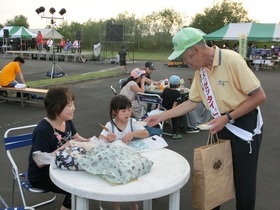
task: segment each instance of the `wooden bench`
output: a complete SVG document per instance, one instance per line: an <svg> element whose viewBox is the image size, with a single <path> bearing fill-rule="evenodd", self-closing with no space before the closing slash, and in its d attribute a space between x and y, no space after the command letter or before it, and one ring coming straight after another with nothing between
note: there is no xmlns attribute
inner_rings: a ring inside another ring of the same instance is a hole
<svg viewBox="0 0 280 210"><path fill-rule="evenodd" d="M47 89L29 88L23 88L5 87L1 87L0 85L0 100L9 101L15 101L20 102L22 107L23 107L27 104L43 104L43 97L47 94L48 90ZM17 93L20 93L20 97L17 97Z"/></svg>

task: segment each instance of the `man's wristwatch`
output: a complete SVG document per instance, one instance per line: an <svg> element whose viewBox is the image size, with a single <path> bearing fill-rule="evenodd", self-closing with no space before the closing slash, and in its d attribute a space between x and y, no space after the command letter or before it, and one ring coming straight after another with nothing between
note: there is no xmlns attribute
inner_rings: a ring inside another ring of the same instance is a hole
<svg viewBox="0 0 280 210"><path fill-rule="evenodd" d="M226 114L230 124L233 124L235 122L233 118L232 117L229 112L226 112Z"/></svg>

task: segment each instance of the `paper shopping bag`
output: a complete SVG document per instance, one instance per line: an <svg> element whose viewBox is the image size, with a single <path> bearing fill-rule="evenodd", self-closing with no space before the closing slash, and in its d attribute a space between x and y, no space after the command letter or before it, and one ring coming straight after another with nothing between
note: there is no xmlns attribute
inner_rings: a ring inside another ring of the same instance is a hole
<svg viewBox="0 0 280 210"><path fill-rule="evenodd" d="M231 145L229 140L218 140L218 142L213 144L208 145L197 148L195 148L194 153L194 167L192 183L192 204L194 208L204 210L208 210L212 209L233 198L234 198L235 193L233 176L232 159Z"/></svg>

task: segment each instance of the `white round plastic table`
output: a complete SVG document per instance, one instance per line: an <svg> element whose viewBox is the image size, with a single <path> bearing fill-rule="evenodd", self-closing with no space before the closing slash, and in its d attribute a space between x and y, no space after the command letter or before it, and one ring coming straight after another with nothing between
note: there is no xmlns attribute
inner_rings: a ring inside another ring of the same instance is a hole
<svg viewBox="0 0 280 210"><path fill-rule="evenodd" d="M164 148L162 149L141 153L141 154L154 162L154 164L150 172L126 184L113 186L107 183L104 179L97 175L94 175L84 171L71 171L58 169L51 166L50 169L50 176L52 181L59 187L72 194L72 209L79 210L89 210L89 199L100 200L98 201L121 202L143 201L143 210L152 210L152 199L153 199L169 195L169 210L180 210L180 189L186 184L190 177L190 166L187 160L179 154L169 149Z"/></svg>

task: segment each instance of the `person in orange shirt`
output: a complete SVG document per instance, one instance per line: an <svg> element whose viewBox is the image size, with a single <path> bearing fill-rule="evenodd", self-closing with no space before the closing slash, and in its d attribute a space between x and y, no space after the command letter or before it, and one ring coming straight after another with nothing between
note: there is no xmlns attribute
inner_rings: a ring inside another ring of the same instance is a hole
<svg viewBox="0 0 280 210"><path fill-rule="evenodd" d="M26 63L25 62L23 58L18 56L11 62L4 66L0 74L0 86L13 87L19 83L16 79L15 81L16 76L18 76L22 84L25 84L25 81L22 73L20 68L22 64Z"/></svg>
<svg viewBox="0 0 280 210"><path fill-rule="evenodd" d="M41 32L42 31L38 31L36 39L38 50L40 53L42 51L43 47L43 36Z"/></svg>
<svg viewBox="0 0 280 210"><path fill-rule="evenodd" d="M66 45L66 42L64 38L65 37L62 37L59 43L57 48L57 52L60 52L61 54L62 50L62 48L63 50Z"/></svg>

